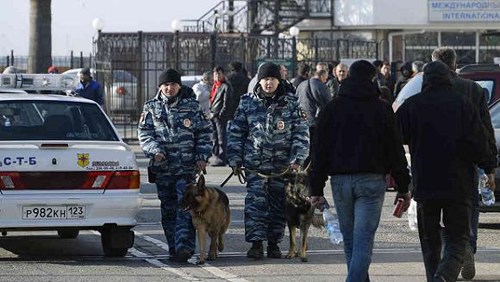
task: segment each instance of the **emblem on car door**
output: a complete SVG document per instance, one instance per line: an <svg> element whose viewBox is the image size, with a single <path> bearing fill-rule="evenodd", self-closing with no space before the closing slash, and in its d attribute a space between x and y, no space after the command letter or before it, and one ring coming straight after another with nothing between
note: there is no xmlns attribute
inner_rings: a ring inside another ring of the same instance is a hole
<svg viewBox="0 0 500 282"><path fill-rule="evenodd" d="M89 153L77 153L77 160L78 158L77 164L82 167L85 167L89 165Z"/></svg>

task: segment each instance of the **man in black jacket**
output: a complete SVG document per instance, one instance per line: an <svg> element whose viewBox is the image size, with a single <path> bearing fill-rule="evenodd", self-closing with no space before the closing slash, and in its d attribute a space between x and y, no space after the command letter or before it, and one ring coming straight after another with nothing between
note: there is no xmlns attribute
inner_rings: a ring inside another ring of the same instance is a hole
<svg viewBox="0 0 500 282"><path fill-rule="evenodd" d="M417 203L418 230L426 272L427 281L456 281L462 266L466 247L469 240L472 199L476 199L477 189L473 184L476 173L475 165L483 162L491 155L486 133L477 111L468 98L453 92L450 69L446 65L438 60L425 65L423 79L422 92L407 99L397 111L397 119L401 129L404 143L409 145L411 157L411 166L413 181L413 195ZM444 231L447 235L443 256L441 259L441 213Z"/></svg>
<svg viewBox="0 0 500 282"><path fill-rule="evenodd" d="M211 165L216 166L224 166L226 163L225 149L226 143L226 130L227 122L233 119L234 113L238 105L234 98L232 86L227 82L224 69L220 66L216 66L213 70L213 75L214 83L211 91L210 100L210 109L212 116L211 120L212 120L214 130L212 135L213 143L212 156L210 160Z"/></svg>
<svg viewBox="0 0 500 282"><path fill-rule="evenodd" d="M317 132L322 132L313 139L311 181L311 203L318 208L324 202L323 191L328 175L331 175L332 193L339 219L340 227L344 240L344 249L348 270L347 281L369 281L368 275L375 235L380 219L386 189L385 174L391 173L398 185L397 197L404 200L403 211L408 208L410 201L408 186L410 179L403 147L395 122L395 116L389 104L379 99L378 85L375 80L376 69L369 61L361 60L353 63L349 70L349 76L344 81L337 97L327 104L320 114L317 125Z"/></svg>
<svg viewBox="0 0 500 282"><path fill-rule="evenodd" d="M450 69L451 74L452 92L463 96L467 97L476 108L478 112L482 123L487 132L488 141L490 149L490 155L485 161L479 164L479 167L484 170L488 177L488 181L487 185L495 190L495 169L497 165L497 150L494 132L488 107L487 99L483 92L483 88L478 84L472 80L459 77L455 72L456 66L456 53L452 48L442 47L433 51L432 56L433 61L439 60L446 64ZM477 233L479 217L479 193L473 194L472 208L470 246L467 247L463 268L461 272L463 279L471 280L475 275L475 270L474 255L476 251L477 243ZM478 184L478 178L476 177L473 185L474 189Z"/></svg>

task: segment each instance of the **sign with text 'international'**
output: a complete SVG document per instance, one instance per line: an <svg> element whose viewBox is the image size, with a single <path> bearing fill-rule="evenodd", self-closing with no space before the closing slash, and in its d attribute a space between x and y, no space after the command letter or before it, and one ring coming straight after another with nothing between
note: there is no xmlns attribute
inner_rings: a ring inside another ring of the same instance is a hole
<svg viewBox="0 0 500 282"><path fill-rule="evenodd" d="M428 0L428 21L432 22L500 22L500 0Z"/></svg>

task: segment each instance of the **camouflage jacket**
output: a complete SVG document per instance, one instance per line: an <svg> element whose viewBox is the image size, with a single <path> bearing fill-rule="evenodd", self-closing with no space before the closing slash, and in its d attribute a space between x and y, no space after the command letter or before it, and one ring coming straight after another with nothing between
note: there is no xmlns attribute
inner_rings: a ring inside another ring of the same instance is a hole
<svg viewBox="0 0 500 282"><path fill-rule="evenodd" d="M165 165L161 168L162 172L172 175L190 174L194 173L195 163L199 160L207 161L211 153L211 149L212 145L210 135L212 131L210 123L204 116L198 101L191 88L183 86L176 98L173 102L169 103L160 92L152 99L145 103L138 127L138 136L141 147L147 157L152 158L159 152L163 153L167 158Z"/></svg>
<svg viewBox="0 0 500 282"><path fill-rule="evenodd" d="M296 97L292 93L285 94L283 88L272 98L267 99L258 94L260 89L258 86L255 91L242 96L240 104L234 116L234 120L230 122L227 137L227 156L230 167L240 166L264 173L274 173L283 171L291 164L295 163L302 165L308 154L309 144L309 135L307 122L300 108Z"/></svg>

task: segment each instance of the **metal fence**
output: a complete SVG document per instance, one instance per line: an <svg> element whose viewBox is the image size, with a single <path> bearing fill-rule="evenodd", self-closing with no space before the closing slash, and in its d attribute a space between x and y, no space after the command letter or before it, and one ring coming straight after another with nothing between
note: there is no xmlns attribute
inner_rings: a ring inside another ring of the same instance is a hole
<svg viewBox="0 0 500 282"><path fill-rule="evenodd" d="M314 66L318 62L329 62L343 58L376 58L377 47L375 42L368 42L341 40L313 39L279 38L268 36L249 36L241 34L193 33L100 33L94 44L96 75L96 79L103 84L106 94L106 111L120 130L125 139L137 139L136 126L144 102L152 98L157 92L157 79L161 71L171 67L178 69L183 76L200 75L218 65L225 67L232 61L241 61L251 76L255 73L259 64L264 61L273 61L287 65L292 76L298 62L305 62Z"/></svg>
<svg viewBox="0 0 500 282"><path fill-rule="evenodd" d="M61 72L75 68L89 67L93 66L94 62L94 58L92 54L85 56L82 52L75 54L71 50L70 55L66 56L52 56L52 65L56 66L60 73ZM10 55L0 56L0 74L7 66L14 66L21 72L26 72L30 58L29 56L21 56L15 55L12 50Z"/></svg>

